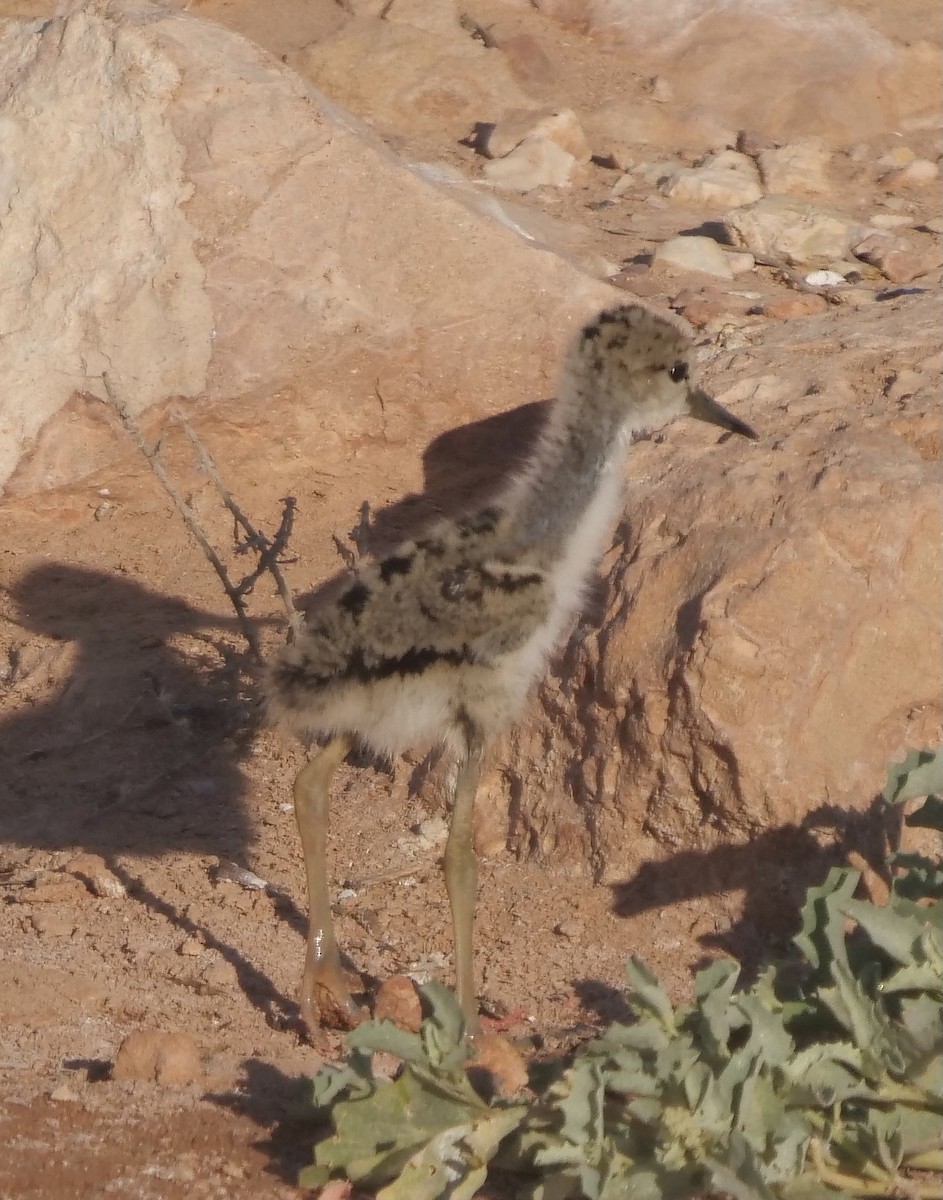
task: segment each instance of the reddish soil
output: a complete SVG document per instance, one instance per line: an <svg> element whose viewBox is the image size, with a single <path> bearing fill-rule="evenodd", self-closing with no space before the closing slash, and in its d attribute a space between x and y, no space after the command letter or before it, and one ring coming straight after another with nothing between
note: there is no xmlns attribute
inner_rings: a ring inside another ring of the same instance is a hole
<svg viewBox="0 0 943 1200"><path fill-rule="evenodd" d="M130 449L126 458L76 485L3 503L0 554L0 809L0 1146L0 1198L121 1197L290 1197L315 1133L304 1118L304 1079L341 1051L342 1036L325 1029L311 1046L300 1032L295 995L302 963L306 897L289 787L305 751L277 733L259 728L254 671L215 578L142 457ZM638 952L679 1000L689 992L691 969L728 947L752 952L782 944L795 913L775 925L751 923L739 893L713 891L663 907L654 893L620 916L612 891L525 855L512 839L482 863L477 941L483 1003L496 1014L523 1013L510 1034L548 1050L571 1045L623 1011L619 988L626 957ZM364 496L390 531L402 525L404 492L422 490L422 454L438 430L419 431L406 447L364 437L347 446L347 461L337 475L325 471L316 430L304 428L298 396L273 397L263 413L249 400L202 413L195 423L245 511L270 532L278 522L278 497L292 491L301 501L288 580L298 592L342 569L328 531L343 541ZM416 763L399 762L389 775L366 765L342 767L336 783L331 846L333 881L354 893L338 903L338 939L371 992L377 981L403 971L450 981L451 934L437 847L410 831L434 813L408 787ZM113 1081L109 1071L124 1037L136 1029L189 1032L201 1049L201 1076L191 1084ZM529 201L592 227L587 244L617 263L684 226L684 213L647 211L645 236L629 243L596 206L616 176L596 168L588 184L559 198ZM231 545L231 523L179 434L170 436L169 467L218 546ZM268 587L253 596L253 620L268 647L283 637L284 617ZM229 862L252 871L269 886L254 891L226 877ZM94 893L79 855L98 855L106 869ZM558 52L587 57L576 35L559 35ZM865 192L841 198L845 212L874 203ZM467 167L472 150L438 147ZM763 290L786 293L783 283L767 275ZM662 302L682 285L665 279ZM286 427L297 433L286 455Z"/></svg>

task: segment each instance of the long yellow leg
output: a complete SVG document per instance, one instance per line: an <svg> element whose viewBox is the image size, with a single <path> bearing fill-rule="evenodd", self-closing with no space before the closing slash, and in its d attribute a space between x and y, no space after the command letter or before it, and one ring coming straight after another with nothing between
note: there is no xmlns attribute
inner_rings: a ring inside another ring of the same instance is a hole
<svg viewBox="0 0 943 1200"><path fill-rule="evenodd" d="M481 739L475 734L469 734L467 752L459 768L450 827L444 858L444 873L452 914L457 995L464 1015L468 1034L478 1033L479 1027L473 956L473 936L477 889L477 860L473 843L473 810L480 772L482 748Z"/></svg>
<svg viewBox="0 0 943 1200"><path fill-rule="evenodd" d="M299 771L294 784L294 807L304 855L309 903L309 925L300 1000L302 1018L311 1032L319 1026L321 1014L349 1028L363 1019L364 1013L352 998L344 976L334 932L326 872L326 846L329 812L329 788L334 771L349 751L351 742L344 737L333 740Z"/></svg>

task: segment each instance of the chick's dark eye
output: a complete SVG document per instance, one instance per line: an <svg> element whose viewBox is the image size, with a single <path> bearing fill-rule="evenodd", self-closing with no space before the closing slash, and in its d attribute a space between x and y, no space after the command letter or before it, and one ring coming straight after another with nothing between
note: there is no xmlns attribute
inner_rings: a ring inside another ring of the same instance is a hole
<svg viewBox="0 0 943 1200"><path fill-rule="evenodd" d="M677 383L687 379L689 371L688 363L682 361L678 361L668 371L669 377L672 381Z"/></svg>

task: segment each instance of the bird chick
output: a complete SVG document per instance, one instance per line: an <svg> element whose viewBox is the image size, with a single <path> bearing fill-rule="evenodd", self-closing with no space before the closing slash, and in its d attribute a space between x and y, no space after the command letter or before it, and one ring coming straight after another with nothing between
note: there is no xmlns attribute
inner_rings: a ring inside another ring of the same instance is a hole
<svg viewBox="0 0 943 1200"><path fill-rule="evenodd" d="M269 713L299 734L328 742L297 775L293 794L307 872L310 918L301 1000L302 1015L311 1028L326 1011L348 1024L361 1018L343 976L332 925L325 859L330 779L338 763L355 743L387 757L440 742L455 750L459 766L444 867L453 920L457 992L469 1030L478 1027L472 948L478 870L472 843L472 813L483 747L518 717L530 688L572 621L622 507L622 464L631 433L687 414L753 440L755 433L698 387L690 338L681 323L631 303L605 311L581 330L564 361L557 398L528 462L484 510L457 519L439 521L423 536L403 544L380 561L364 566L336 601L312 615L299 639L278 653L268 675Z"/></svg>

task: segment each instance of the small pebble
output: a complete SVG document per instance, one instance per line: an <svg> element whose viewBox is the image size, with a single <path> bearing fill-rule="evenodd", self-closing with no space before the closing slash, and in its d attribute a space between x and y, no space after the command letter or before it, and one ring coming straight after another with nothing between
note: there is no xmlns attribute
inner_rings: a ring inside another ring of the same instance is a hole
<svg viewBox="0 0 943 1200"><path fill-rule="evenodd" d="M138 1030L127 1036L120 1046L112 1068L112 1078L116 1080L147 1080L166 1085L196 1082L202 1075L200 1052L196 1041L187 1033L150 1030Z"/></svg>
<svg viewBox="0 0 943 1200"><path fill-rule="evenodd" d="M828 309L828 302L824 296L812 292L779 297L765 302L761 309L762 315L772 319L789 319L822 313Z"/></svg>
<svg viewBox="0 0 943 1200"><path fill-rule="evenodd" d="M102 857L89 853L82 853L69 860L63 869L68 874L83 881L95 895L101 898L119 899L126 895L126 888L119 878L108 867Z"/></svg>
<svg viewBox="0 0 943 1200"><path fill-rule="evenodd" d="M528 1074L526 1065L521 1055L504 1035L497 1033L480 1033L474 1039L475 1060L469 1065L469 1074L479 1092L509 1096L521 1092L528 1084Z"/></svg>
<svg viewBox="0 0 943 1200"><path fill-rule="evenodd" d="M234 986L238 980L237 971L231 963L225 960L219 960L207 966L203 974L203 981L212 988L228 988Z"/></svg>
<svg viewBox="0 0 943 1200"><path fill-rule="evenodd" d="M422 1013L419 995L415 984L408 976L398 975L386 979L377 990L374 1011L375 1019L388 1019L401 1028L413 1032L418 1032L421 1024Z"/></svg>
<svg viewBox="0 0 943 1200"><path fill-rule="evenodd" d="M184 940L178 948L178 953L183 956L192 957L196 957L202 955L205 949L203 942L197 936L191 935Z"/></svg>

